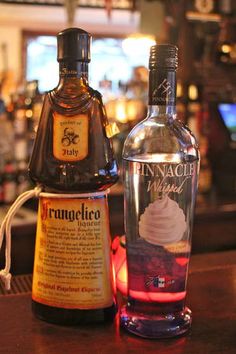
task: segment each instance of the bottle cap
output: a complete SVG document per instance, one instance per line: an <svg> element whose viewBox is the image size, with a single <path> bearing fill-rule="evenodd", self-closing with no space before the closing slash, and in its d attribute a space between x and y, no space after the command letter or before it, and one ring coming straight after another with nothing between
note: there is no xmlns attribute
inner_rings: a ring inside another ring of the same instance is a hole
<svg viewBox="0 0 236 354"><path fill-rule="evenodd" d="M178 66L178 49L175 45L167 44L162 44L160 45L155 45L151 47L150 52L149 65L149 69L153 69L157 67L163 67L176 70Z"/></svg>
<svg viewBox="0 0 236 354"><path fill-rule="evenodd" d="M90 47L91 35L87 32L79 28L68 28L58 33L57 38L57 49L58 47L57 58L58 62L63 61L71 61L90 62Z"/></svg>

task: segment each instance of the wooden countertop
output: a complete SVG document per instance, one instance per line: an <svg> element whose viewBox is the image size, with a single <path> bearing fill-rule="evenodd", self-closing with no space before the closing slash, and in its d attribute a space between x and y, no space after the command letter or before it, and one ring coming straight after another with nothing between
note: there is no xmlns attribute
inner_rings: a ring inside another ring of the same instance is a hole
<svg viewBox="0 0 236 354"><path fill-rule="evenodd" d="M232 354L236 352L236 250L230 251L192 256L188 286L188 304L193 312L193 322L191 332L186 336L169 340L152 340L142 339L131 335L119 329L118 316L115 322L109 325L97 325L74 327L61 327L43 322L35 318L31 312L30 292L10 295L0 295L0 354L7 354L108 354L112 353L127 354L147 353L176 354Z"/></svg>

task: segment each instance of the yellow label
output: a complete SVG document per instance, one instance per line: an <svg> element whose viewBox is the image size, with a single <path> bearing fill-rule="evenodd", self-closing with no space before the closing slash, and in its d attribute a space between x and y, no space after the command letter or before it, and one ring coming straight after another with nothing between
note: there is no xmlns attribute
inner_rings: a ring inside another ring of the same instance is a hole
<svg viewBox="0 0 236 354"><path fill-rule="evenodd" d="M115 122L111 123L108 123L110 124L106 125L105 129L106 131L106 135L109 139L110 138L118 134L119 132L120 134L120 130Z"/></svg>
<svg viewBox="0 0 236 354"><path fill-rule="evenodd" d="M60 114L54 111L53 116L53 153L54 157L60 160L65 161L78 161L84 159L88 154L88 116L84 114L77 115L68 117Z"/></svg>
<svg viewBox="0 0 236 354"><path fill-rule="evenodd" d="M110 251L110 237L107 201L105 197L92 199L79 199L65 198L61 199L40 197L38 216L34 269L32 296L33 300L46 305L63 308L74 309L92 309L108 307L112 305L113 301L113 292Z"/></svg>

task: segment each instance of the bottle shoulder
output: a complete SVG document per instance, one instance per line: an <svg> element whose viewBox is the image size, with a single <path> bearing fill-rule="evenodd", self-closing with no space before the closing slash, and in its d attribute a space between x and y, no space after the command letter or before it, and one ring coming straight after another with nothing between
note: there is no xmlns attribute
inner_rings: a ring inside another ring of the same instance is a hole
<svg viewBox="0 0 236 354"><path fill-rule="evenodd" d="M60 112L60 113L68 115L76 113L83 112L91 110L95 107L103 106L102 99L100 93L89 86L85 86L77 89L72 92L69 90L59 90L56 88L50 91L46 95L45 100L49 100L48 101L53 110Z"/></svg>
<svg viewBox="0 0 236 354"><path fill-rule="evenodd" d="M123 158L131 158L138 155L157 154L180 154L183 159L188 155L192 155L193 159L198 159L199 157L198 145L196 139L187 126L177 119L165 116L161 119L153 118L153 119L149 117L136 125L128 135L124 144L123 153Z"/></svg>

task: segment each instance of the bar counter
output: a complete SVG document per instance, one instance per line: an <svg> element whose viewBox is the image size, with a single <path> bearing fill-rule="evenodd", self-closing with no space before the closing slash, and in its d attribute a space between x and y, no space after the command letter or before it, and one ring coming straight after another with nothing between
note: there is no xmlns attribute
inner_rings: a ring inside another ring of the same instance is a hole
<svg viewBox="0 0 236 354"><path fill-rule="evenodd" d="M105 325L96 325L73 327L65 327L49 324L36 319L31 312L30 286L31 276L16 276L13 280L12 293L7 295L1 285L0 290L0 354L81 354L85 353L100 354L148 353L177 354L232 354L236 352L236 249L231 251L192 255L188 285L188 298L187 302L193 313L193 322L191 331L185 336L167 340L154 340L142 339L120 330L118 316L113 324Z"/></svg>
<svg viewBox="0 0 236 354"><path fill-rule="evenodd" d="M205 196L199 194L196 205L192 241L192 254L215 252L236 249L236 195L228 196L220 196L213 191L209 195ZM12 231L12 265L11 269L14 274L25 274L32 273L33 269L35 242L37 215L38 199L32 199L25 204L18 212L13 220ZM123 189L121 184L112 188L109 196L110 222L112 239L117 235L124 235L124 212ZM0 207L0 223L1 223L10 205ZM0 268L4 267L4 247L2 247L0 254Z"/></svg>

